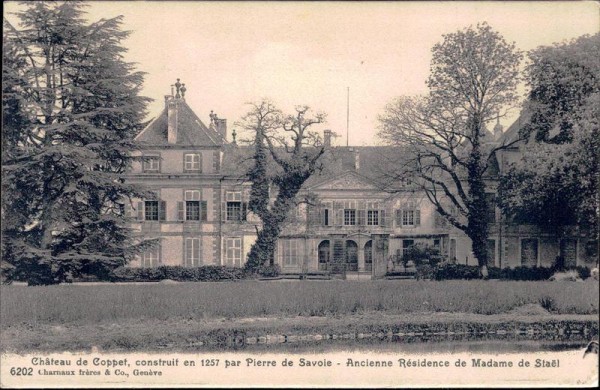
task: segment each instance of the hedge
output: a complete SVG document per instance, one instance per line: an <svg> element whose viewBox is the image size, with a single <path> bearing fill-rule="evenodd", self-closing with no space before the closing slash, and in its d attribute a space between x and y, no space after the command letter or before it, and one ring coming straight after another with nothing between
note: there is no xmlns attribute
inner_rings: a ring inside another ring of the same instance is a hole
<svg viewBox="0 0 600 390"><path fill-rule="evenodd" d="M548 280L556 271L554 268L546 267L521 267L509 268L488 267L489 279L515 280L524 281ZM436 280L463 279L480 279L480 271L478 266L474 266L459 264L443 264L432 269L434 270L429 269L421 275ZM570 268L577 271L581 279L587 279L590 275L590 271L587 267L578 266Z"/></svg>
<svg viewBox="0 0 600 390"><path fill-rule="evenodd" d="M116 269L112 272L111 281L118 282L122 282L126 281L133 282L154 282L168 279L178 281L211 281L238 280L246 278L248 276L244 270L240 268L217 266L186 267L180 266L162 266L154 268L144 268L122 267Z"/></svg>

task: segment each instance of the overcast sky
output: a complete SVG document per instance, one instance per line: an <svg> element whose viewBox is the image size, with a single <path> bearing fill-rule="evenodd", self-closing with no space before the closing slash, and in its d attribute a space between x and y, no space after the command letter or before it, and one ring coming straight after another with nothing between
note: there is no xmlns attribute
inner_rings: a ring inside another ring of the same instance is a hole
<svg viewBox="0 0 600 390"><path fill-rule="evenodd" d="M163 106L163 95L170 93L170 86L179 77L187 86L186 101L206 124L210 110L227 119L230 132L235 123L247 110L245 103L268 97L286 112L292 112L294 105L304 104L328 114L328 124L321 128L330 128L341 136L334 142L338 145L346 145L346 114L347 88L350 88L349 145L368 145L376 143L377 118L387 102L397 96L426 93L425 81L428 75L431 47L442 39L442 35L485 21L523 51L600 31L598 4L593 2L433 2L368 3L354 2L333 3L247 2L242 3L172 2L93 2L88 9L90 20L124 15L124 29L133 32L124 43L129 50L125 58L147 74L143 93L156 100L149 106L149 118L158 115ZM5 15L16 7L16 3L4 3ZM506 128L517 113L503 122Z"/></svg>

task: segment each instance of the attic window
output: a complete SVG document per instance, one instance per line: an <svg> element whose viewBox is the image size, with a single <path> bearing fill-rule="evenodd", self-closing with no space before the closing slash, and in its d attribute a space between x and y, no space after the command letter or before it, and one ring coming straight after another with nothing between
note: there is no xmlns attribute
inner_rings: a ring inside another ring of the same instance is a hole
<svg viewBox="0 0 600 390"><path fill-rule="evenodd" d="M160 170L160 156L156 155L153 155L149 156L144 156L143 159L143 172L159 172Z"/></svg>
<svg viewBox="0 0 600 390"><path fill-rule="evenodd" d="M184 156L184 171L191 171L200 172L202 169L201 158L201 154L197 153L186 153Z"/></svg>

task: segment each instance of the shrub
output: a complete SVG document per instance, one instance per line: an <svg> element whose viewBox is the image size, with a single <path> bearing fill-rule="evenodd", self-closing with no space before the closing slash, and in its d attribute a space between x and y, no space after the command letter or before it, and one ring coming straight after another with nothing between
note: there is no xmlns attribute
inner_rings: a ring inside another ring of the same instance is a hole
<svg viewBox="0 0 600 390"><path fill-rule="evenodd" d="M506 268L488 267L489 279L532 281L547 280L552 276L554 272L552 268L540 267L524 267ZM433 275L436 280L463 279L476 279L480 278L480 271L478 266L472 266L461 264L441 264L433 269Z"/></svg>
<svg viewBox="0 0 600 390"><path fill-rule="evenodd" d="M246 274L243 269L230 267L218 266L185 267L181 266L162 266L155 268L136 268L122 267L114 270L111 277L111 281L151 282L169 279L179 281L208 281L237 280L245 278Z"/></svg>
<svg viewBox="0 0 600 390"><path fill-rule="evenodd" d="M424 264L417 267L416 278L419 279L434 279L435 277L435 271L434 273L435 268L427 264Z"/></svg>
<svg viewBox="0 0 600 390"><path fill-rule="evenodd" d="M279 265L275 264L273 265L264 265L259 268L258 273L260 276L265 277L275 277L279 276L281 272L280 267Z"/></svg>
<svg viewBox="0 0 600 390"><path fill-rule="evenodd" d="M404 252L401 261L406 268L409 261L413 262L417 268L422 265L426 265L435 266L440 263L443 259L443 257L440 253L439 249L425 244L417 243Z"/></svg>
<svg viewBox="0 0 600 390"><path fill-rule="evenodd" d="M460 264L445 264L435 268L433 272L435 280L463 279L476 279L480 278L479 267Z"/></svg>

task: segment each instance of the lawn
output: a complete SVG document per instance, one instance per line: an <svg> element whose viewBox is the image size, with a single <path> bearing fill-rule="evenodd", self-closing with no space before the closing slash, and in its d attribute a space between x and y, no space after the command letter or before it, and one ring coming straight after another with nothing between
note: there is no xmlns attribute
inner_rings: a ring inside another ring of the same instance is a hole
<svg viewBox="0 0 600 390"><path fill-rule="evenodd" d="M116 323L126 320L143 320L233 318L274 316L335 316L369 312L392 314L444 312L482 314L487 315L505 313L527 304L538 304L551 313L560 314L598 314L598 282L590 280L586 282L511 282L489 281L384 281L362 282L325 281L265 282L254 281L211 283L72 285L41 287L1 286L0 324L4 327L16 324L92 324L100 322Z"/></svg>
<svg viewBox="0 0 600 390"><path fill-rule="evenodd" d="M8 352L100 350L109 351L183 351L201 348L227 348L236 337L258 337L266 335L357 335L361 333L383 334L391 332L448 331L459 332L511 330L533 327L540 330L573 327L598 333L598 283L591 280L586 282L410 281L379 281L365 282L319 281L235 282L62 285L45 287L0 286L0 351Z"/></svg>

